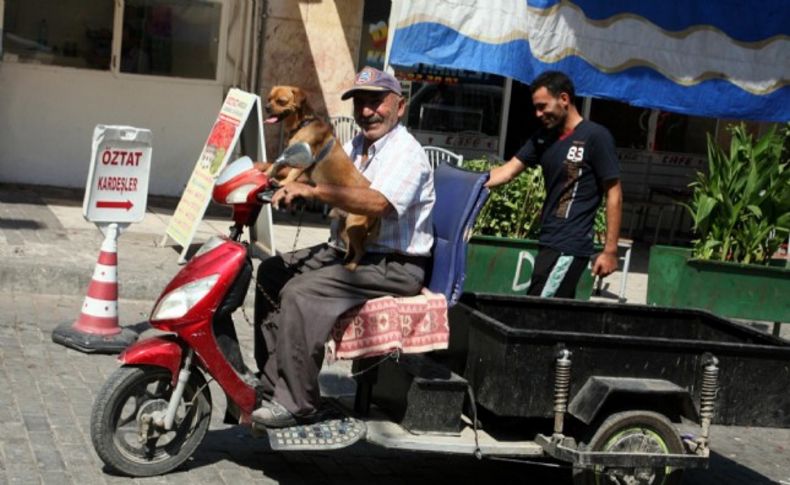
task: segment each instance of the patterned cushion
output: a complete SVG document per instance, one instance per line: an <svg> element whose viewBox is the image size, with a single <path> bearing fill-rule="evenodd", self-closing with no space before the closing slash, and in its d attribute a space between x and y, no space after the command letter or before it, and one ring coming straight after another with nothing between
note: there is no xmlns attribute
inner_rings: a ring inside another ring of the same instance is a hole
<svg viewBox="0 0 790 485"><path fill-rule="evenodd" d="M327 347L326 358L330 362L340 359L354 359L388 354L394 351L405 353L421 353L439 349L446 349L448 345L449 329L446 297L423 288L422 294L412 297L395 298L390 296L373 299L344 313L333 328Z"/></svg>

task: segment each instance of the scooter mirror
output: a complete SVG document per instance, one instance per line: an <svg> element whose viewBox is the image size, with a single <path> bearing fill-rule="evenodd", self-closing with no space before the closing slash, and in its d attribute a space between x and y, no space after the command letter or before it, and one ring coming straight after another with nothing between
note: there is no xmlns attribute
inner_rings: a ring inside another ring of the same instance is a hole
<svg viewBox="0 0 790 485"><path fill-rule="evenodd" d="M300 142L286 148L280 156L276 159L275 163L278 165L282 164L296 168L307 168L315 163L315 159L313 158L311 149L309 144L305 142Z"/></svg>

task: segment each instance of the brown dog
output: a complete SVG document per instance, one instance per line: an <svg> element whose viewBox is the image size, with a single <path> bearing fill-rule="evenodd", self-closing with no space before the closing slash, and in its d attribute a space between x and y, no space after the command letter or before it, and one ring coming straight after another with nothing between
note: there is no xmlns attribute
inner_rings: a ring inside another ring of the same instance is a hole
<svg viewBox="0 0 790 485"><path fill-rule="evenodd" d="M289 147L302 142L309 144L315 163L305 168L293 168L282 178L285 173L278 165L272 164L267 171L267 175L273 176L283 184L290 181L298 180L316 184L327 184L345 187L369 187L370 183L356 168L339 143L334 137L331 126L316 115L308 103L304 92L297 87L285 86L276 86L271 89L265 106L268 116L264 123L283 123ZM376 217L353 214L348 214L341 235L346 247L345 267L351 271L355 270L364 253L365 240L377 236L380 219Z"/></svg>

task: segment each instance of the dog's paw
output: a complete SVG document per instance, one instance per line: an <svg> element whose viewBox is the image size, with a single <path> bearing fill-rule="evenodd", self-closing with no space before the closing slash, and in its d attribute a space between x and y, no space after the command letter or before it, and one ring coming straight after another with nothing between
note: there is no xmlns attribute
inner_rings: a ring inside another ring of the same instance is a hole
<svg viewBox="0 0 790 485"><path fill-rule="evenodd" d="M330 218L344 219L348 216L348 212L345 211L336 207L332 207L328 214Z"/></svg>
<svg viewBox="0 0 790 485"><path fill-rule="evenodd" d="M356 269L358 265L358 263L354 261L344 264L344 266L347 270L354 272Z"/></svg>

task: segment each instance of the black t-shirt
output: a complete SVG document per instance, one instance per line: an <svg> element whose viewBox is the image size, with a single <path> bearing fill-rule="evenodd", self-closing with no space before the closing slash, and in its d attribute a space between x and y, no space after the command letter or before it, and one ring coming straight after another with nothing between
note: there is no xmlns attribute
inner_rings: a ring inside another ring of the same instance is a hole
<svg viewBox="0 0 790 485"><path fill-rule="evenodd" d="M604 191L603 182L619 178L619 168L613 138L606 128L591 121L582 120L568 136L560 138L557 130L541 129L531 137L515 156L528 166L541 165L546 184L547 195L542 211L539 243L569 255L586 257L594 254L593 239L594 218Z"/></svg>

